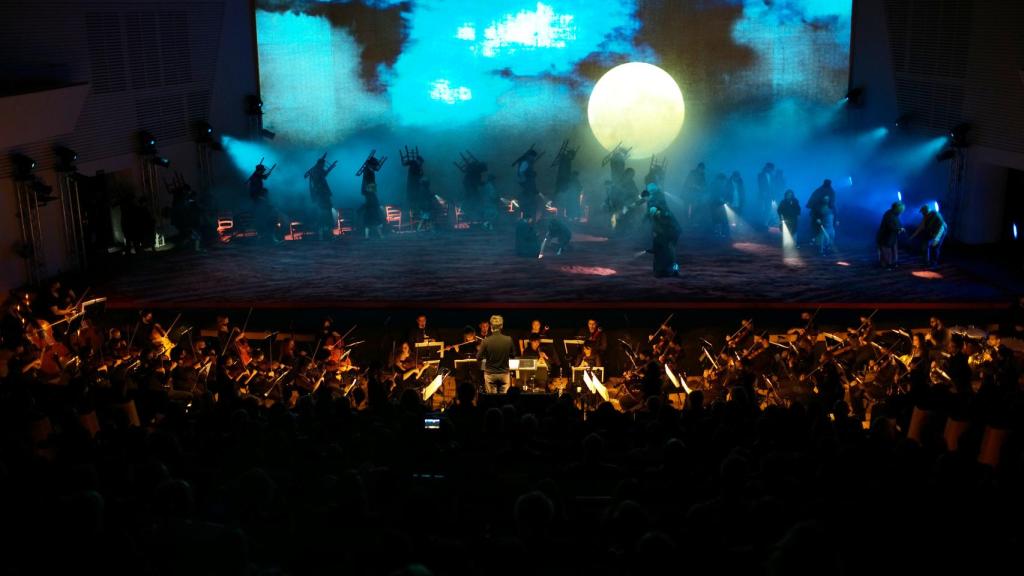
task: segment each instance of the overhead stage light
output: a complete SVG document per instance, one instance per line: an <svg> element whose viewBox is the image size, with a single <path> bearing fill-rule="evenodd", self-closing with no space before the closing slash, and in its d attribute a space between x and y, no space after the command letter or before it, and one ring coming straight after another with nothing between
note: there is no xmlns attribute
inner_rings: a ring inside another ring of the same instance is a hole
<svg viewBox="0 0 1024 576"><path fill-rule="evenodd" d="M970 125L966 123L961 123L955 127L949 132L949 136L954 147L966 147L968 144L968 134L971 129Z"/></svg>
<svg viewBox="0 0 1024 576"><path fill-rule="evenodd" d="M142 154L155 154L157 151L157 142L154 136L149 131L143 131L139 133L139 140L140 150Z"/></svg>
<svg viewBox="0 0 1024 576"><path fill-rule="evenodd" d="M849 91L841 101L843 103L849 106L860 106L863 101L863 95L864 91L862 87L855 87Z"/></svg>
<svg viewBox="0 0 1024 576"><path fill-rule="evenodd" d="M14 178L21 179L29 178L36 167L36 161L24 154L16 153L11 156L11 160L14 170Z"/></svg>
<svg viewBox="0 0 1024 576"><path fill-rule="evenodd" d="M259 96L255 95L247 95L245 99L245 104L246 114L251 115L263 115L263 103Z"/></svg>
<svg viewBox="0 0 1024 576"><path fill-rule="evenodd" d="M911 120L911 114L903 114L896 119L894 123L896 127L906 129L908 128Z"/></svg>
<svg viewBox="0 0 1024 576"><path fill-rule="evenodd" d="M150 161L155 165L163 167L169 167L171 163L169 159L165 157L158 156L154 156Z"/></svg>
<svg viewBox="0 0 1024 576"><path fill-rule="evenodd" d="M75 163L78 159L78 155L75 151L63 146L55 146L54 152L57 159L57 163L55 169L60 172L73 172L77 170Z"/></svg>

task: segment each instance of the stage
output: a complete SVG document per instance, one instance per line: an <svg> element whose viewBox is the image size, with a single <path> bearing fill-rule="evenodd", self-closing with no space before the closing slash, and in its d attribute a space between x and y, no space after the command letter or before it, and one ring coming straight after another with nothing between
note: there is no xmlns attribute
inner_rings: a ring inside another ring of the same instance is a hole
<svg viewBox="0 0 1024 576"><path fill-rule="evenodd" d="M685 230L679 244L680 278L653 278L651 254L644 254L642 237L609 238L607 228L574 224L573 249L559 256L549 250L543 259L515 257L512 230L390 233L377 240L348 235L326 242L309 239L265 246L249 238L215 246L205 252L171 251L116 259L93 289L108 296L114 307L328 307L377 308L397 306L469 307L499 304L511 307L643 308L728 307L894 305L905 307L941 305L970 306L1004 306L1024 291L1020 278L989 264L954 258L933 270L924 270L916 256L904 253L900 271L879 270L871 247L849 241L830 257L819 257L811 247L801 247L795 256L784 257L777 232L750 233L728 240L711 239L694 229Z"/></svg>

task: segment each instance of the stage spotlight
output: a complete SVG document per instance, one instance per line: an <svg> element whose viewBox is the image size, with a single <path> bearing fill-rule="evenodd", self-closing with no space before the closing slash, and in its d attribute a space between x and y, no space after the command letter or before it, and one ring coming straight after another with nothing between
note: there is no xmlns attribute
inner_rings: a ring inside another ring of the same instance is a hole
<svg viewBox="0 0 1024 576"><path fill-rule="evenodd" d="M263 111L263 103L259 96L255 95L247 95L245 100L246 114L251 115L262 115Z"/></svg>
<svg viewBox="0 0 1024 576"><path fill-rule="evenodd" d="M265 128L261 128L260 133L262 138L269 140L273 140L276 136L276 133L272 131Z"/></svg>
<svg viewBox="0 0 1024 576"><path fill-rule="evenodd" d="M897 193L897 197L899 202L902 202L903 200L902 196L902 192L898 190Z"/></svg>
<svg viewBox="0 0 1024 576"><path fill-rule="evenodd" d="M966 147L968 144L968 134L971 128L970 124L962 123L955 127L949 132L949 136L954 147Z"/></svg>
<svg viewBox="0 0 1024 576"><path fill-rule="evenodd" d="M208 122L200 120L193 123L193 133L196 140L202 142L206 142L211 140L214 132L213 127Z"/></svg>
<svg viewBox="0 0 1024 576"><path fill-rule="evenodd" d="M947 148L941 152L936 156L936 161L939 162L950 160L956 157L956 150L951 148Z"/></svg>
<svg viewBox="0 0 1024 576"><path fill-rule="evenodd" d="M57 161L55 168L58 172L75 172L77 169L75 163L79 157L76 152L64 146L55 146L54 151Z"/></svg>
<svg viewBox="0 0 1024 576"><path fill-rule="evenodd" d="M908 113L900 116L896 119L894 123L896 127L906 129L908 128L910 123L911 117Z"/></svg>
<svg viewBox="0 0 1024 576"><path fill-rule="evenodd" d="M1012 231L1014 240L1018 240L1018 228L1016 223L1013 223L1012 227Z"/></svg>
<svg viewBox="0 0 1024 576"><path fill-rule="evenodd" d="M26 179L31 177L32 172L36 167L36 161L24 155L16 153L11 156L11 161L14 171L14 175L16 179Z"/></svg>
<svg viewBox="0 0 1024 576"><path fill-rule="evenodd" d="M862 87L858 87L851 89L841 101L849 106L858 106L862 104L863 100L863 93L864 91Z"/></svg>
<svg viewBox="0 0 1024 576"><path fill-rule="evenodd" d="M146 130L139 133L140 152L144 154L155 154L157 151L157 142L154 136Z"/></svg>
<svg viewBox="0 0 1024 576"><path fill-rule="evenodd" d="M169 167L171 163L169 159L165 157L155 156L149 160L155 165L163 167Z"/></svg>

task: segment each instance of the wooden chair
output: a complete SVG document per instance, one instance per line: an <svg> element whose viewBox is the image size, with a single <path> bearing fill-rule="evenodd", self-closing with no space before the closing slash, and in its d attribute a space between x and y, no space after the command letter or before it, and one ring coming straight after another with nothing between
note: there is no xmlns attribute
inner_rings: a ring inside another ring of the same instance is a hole
<svg viewBox="0 0 1024 576"><path fill-rule="evenodd" d="M403 219L402 210L395 206L387 205L385 208L386 223L391 227L393 231L397 232L401 231Z"/></svg>
<svg viewBox="0 0 1024 576"><path fill-rule="evenodd" d="M338 208L337 215L336 225L332 232L336 236L344 235L352 232L352 227L349 221L346 219L342 210Z"/></svg>

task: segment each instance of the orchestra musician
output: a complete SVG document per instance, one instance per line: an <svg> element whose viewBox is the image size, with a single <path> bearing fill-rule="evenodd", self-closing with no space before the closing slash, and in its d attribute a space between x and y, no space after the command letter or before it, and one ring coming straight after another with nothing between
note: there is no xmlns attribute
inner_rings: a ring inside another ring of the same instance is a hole
<svg viewBox="0 0 1024 576"><path fill-rule="evenodd" d="M595 354L599 356L603 355L607 348L607 340L606 336L596 320L591 318L587 320L586 328L580 332L579 337L585 341L585 343L589 343Z"/></svg>
<svg viewBox="0 0 1024 576"><path fill-rule="evenodd" d="M462 331L462 341L446 347L445 351L451 350L455 352L451 356L462 359L475 357L480 339L477 337L476 332L473 327L466 325Z"/></svg>
<svg viewBox="0 0 1024 576"><path fill-rule="evenodd" d="M573 367L580 368L591 368L603 366L602 360L594 345L589 341L585 341L580 352L573 361Z"/></svg>
<svg viewBox="0 0 1024 576"><path fill-rule="evenodd" d="M418 364L413 353L409 342L402 342L397 353L392 366L395 376L395 381L401 385L407 385L417 381L428 366L424 364Z"/></svg>
<svg viewBox="0 0 1024 576"><path fill-rule="evenodd" d="M414 345L418 343L429 342L435 339L428 334L427 325L427 319L426 315L421 313L416 318L416 325L409 331L407 339L409 343Z"/></svg>
<svg viewBox="0 0 1024 576"><path fill-rule="evenodd" d="M63 319L73 314L76 309L74 305L76 297L72 290L62 290L61 282L57 279L49 282L47 290L42 293L36 301L36 308L35 315L52 323Z"/></svg>
<svg viewBox="0 0 1024 576"><path fill-rule="evenodd" d="M948 330L944 326L942 320L936 316L929 317L929 330L925 336L926 341L936 350L945 350L947 347L947 341L950 335Z"/></svg>
<svg viewBox="0 0 1024 576"><path fill-rule="evenodd" d="M537 359L539 365L547 366L549 367L554 363L551 356L541 348L541 338L539 334L533 333L528 338L528 344L522 354L522 358L533 359Z"/></svg>

